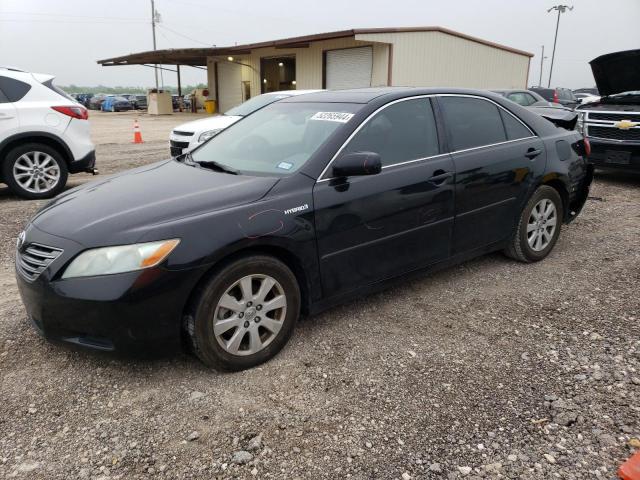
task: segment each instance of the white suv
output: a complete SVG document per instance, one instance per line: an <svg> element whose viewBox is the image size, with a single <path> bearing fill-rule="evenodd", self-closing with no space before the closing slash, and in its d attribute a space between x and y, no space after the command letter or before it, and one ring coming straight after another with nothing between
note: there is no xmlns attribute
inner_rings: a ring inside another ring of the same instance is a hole
<svg viewBox="0 0 640 480"><path fill-rule="evenodd" d="M293 96L316 92L321 90L289 90L266 93L255 97L229 110L222 115L217 115L185 123L180 125L173 129L170 135L170 151L172 156L176 157L192 150L234 123L246 116L276 101Z"/></svg>
<svg viewBox="0 0 640 480"><path fill-rule="evenodd" d="M7 67L0 67L0 182L5 182L15 194L28 199L50 198L56 195L64 188L69 173L88 172L95 173L95 148L91 141L87 110L64 92L52 84L54 76L26 72Z"/></svg>

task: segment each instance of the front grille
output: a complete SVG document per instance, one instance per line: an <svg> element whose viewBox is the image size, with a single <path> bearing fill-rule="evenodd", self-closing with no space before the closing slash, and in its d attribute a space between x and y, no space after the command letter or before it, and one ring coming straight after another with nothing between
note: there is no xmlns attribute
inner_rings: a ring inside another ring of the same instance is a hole
<svg viewBox="0 0 640 480"><path fill-rule="evenodd" d="M173 131L172 133L177 136L193 136L194 134L194 132L190 132L174 130Z"/></svg>
<svg viewBox="0 0 640 480"><path fill-rule="evenodd" d="M625 112L617 113L602 113L598 112L590 111L588 115L590 120L597 120L618 121L623 120L640 121L640 113L629 113Z"/></svg>
<svg viewBox="0 0 640 480"><path fill-rule="evenodd" d="M183 142L171 140L170 142L170 146L172 147L184 149L184 148L188 148L189 144L189 142Z"/></svg>
<svg viewBox="0 0 640 480"><path fill-rule="evenodd" d="M63 250L39 244L32 243L18 251L16 255L16 264L19 272L28 280L33 281L57 258L62 254Z"/></svg>
<svg viewBox="0 0 640 480"><path fill-rule="evenodd" d="M623 141L640 141L640 128L634 128L626 130L619 129L617 128L589 125L588 128L587 136L608 139Z"/></svg>

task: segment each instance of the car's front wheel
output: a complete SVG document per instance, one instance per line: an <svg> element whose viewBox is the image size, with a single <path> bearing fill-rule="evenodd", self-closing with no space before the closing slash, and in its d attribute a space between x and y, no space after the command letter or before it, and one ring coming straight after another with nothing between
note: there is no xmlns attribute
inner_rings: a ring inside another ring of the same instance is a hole
<svg viewBox="0 0 640 480"><path fill-rule="evenodd" d="M29 143L11 150L6 157L2 165L2 177L11 190L16 194L27 199L39 199L50 198L61 192L67 181L68 173L66 164L61 154L56 150L47 145L35 143Z"/></svg>
<svg viewBox="0 0 640 480"><path fill-rule="evenodd" d="M559 238L563 216L563 207L562 200L557 190L552 187L544 185L538 188L531 197L522 212L516 229L505 251L508 256L517 260L528 263L543 260L551 251Z"/></svg>
<svg viewBox="0 0 640 480"><path fill-rule="evenodd" d="M203 288L196 303L187 320L187 331L193 351L206 365L225 370L240 370L253 367L268 360L277 354L287 342L292 333L300 311L300 290L295 276L286 265L273 257L258 255L238 259L219 270Z"/></svg>

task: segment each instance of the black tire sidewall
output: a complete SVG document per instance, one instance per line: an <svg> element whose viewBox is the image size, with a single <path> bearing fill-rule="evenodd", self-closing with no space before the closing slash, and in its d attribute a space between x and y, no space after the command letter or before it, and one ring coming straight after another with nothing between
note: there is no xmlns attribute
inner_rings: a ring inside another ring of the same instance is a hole
<svg viewBox="0 0 640 480"><path fill-rule="evenodd" d="M196 354L206 365L223 370L233 371L247 369L265 362L277 354L288 341L293 331L300 312L300 290L296 277L287 266L275 258L266 256L252 256L239 259L218 270L206 285L200 295L199 301L194 312L194 328L192 341ZM265 348L256 354L245 356L238 356L228 353L218 344L213 331L213 316L220 297L224 294L231 284L243 277L252 274L263 274L271 276L278 281L284 290L287 300L287 310L284 323L276 338Z"/></svg>
<svg viewBox="0 0 640 480"><path fill-rule="evenodd" d="M9 151L2 165L2 177L4 181L9 187L12 192L21 197L27 199L45 199L54 197L62 191L66 184L68 176L68 168L63 156L58 150L48 145L37 143L29 143L15 148ZM39 151L47 154L51 156L57 164L60 171L60 177L57 185L52 189L46 192L36 193L25 190L13 177L13 166L20 156L26 153Z"/></svg>
<svg viewBox="0 0 640 480"><path fill-rule="evenodd" d="M520 249L528 261L535 262L546 258L553 249L559 237L564 216L563 205L562 200L559 194L553 187L545 186L540 186L528 201L520 221L519 234ZM555 204L557 219L556 228L551 242L542 251L535 251L529 246L527 236L527 226L530 215L535 205L543 199L551 200Z"/></svg>

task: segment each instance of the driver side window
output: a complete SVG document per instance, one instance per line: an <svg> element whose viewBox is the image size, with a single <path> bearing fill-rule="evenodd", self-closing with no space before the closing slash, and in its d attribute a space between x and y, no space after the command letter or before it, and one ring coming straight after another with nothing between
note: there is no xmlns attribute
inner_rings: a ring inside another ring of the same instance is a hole
<svg viewBox="0 0 640 480"><path fill-rule="evenodd" d="M354 152L374 152L380 155L383 166L393 165L398 163L425 158L439 154L439 147L435 119L430 100L426 98L418 98L395 103L383 109L373 116L351 140L343 150L341 155Z"/></svg>

